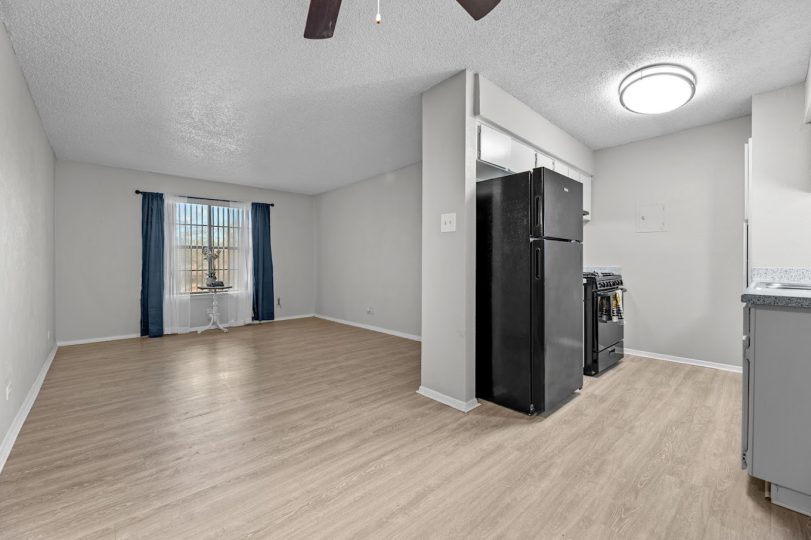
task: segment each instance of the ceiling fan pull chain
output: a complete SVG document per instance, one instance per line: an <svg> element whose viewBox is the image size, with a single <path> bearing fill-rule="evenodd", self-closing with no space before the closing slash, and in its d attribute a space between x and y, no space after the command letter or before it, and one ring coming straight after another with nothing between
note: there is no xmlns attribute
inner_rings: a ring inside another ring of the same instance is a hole
<svg viewBox="0 0 811 540"><path fill-rule="evenodd" d="M305 28L304 37L308 39L325 39L333 36L341 6L342 0L310 0L310 4ZM483 18L499 4L501 0L456 0L468 13L472 17L476 20ZM380 11L380 0L377 0L377 10L375 21L378 26L382 23L382 17Z"/></svg>

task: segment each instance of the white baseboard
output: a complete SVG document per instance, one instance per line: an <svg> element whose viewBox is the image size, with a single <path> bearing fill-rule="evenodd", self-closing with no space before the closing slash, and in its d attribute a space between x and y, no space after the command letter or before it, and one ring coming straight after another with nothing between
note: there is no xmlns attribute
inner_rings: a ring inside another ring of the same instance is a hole
<svg viewBox="0 0 811 540"><path fill-rule="evenodd" d="M320 314L315 314L315 317L338 323L357 327L369 330L387 334L415 341L421 341L421 337L417 335L409 334L376 326L335 318Z"/></svg>
<svg viewBox="0 0 811 540"><path fill-rule="evenodd" d="M65 346L85 344L104 342L136 338L141 337L140 334L129 334L127 335L113 336L83 339L58 341L58 346ZM315 314L304 314L277 318L271 321L253 321L247 324L265 324L280 321L315 317ZM190 333L206 328L206 326L195 327L190 329ZM230 324L224 323L224 327L240 326L241 325Z"/></svg>
<svg viewBox="0 0 811 540"><path fill-rule="evenodd" d="M266 323L270 323L279 321L292 320L317 317L313 312L309 314L297 315L282 317L278 317L271 321L261 321L262 324Z"/></svg>
<svg viewBox="0 0 811 540"><path fill-rule="evenodd" d="M254 321L253 320L246 323L221 323L224 328L269 324L276 322L288 320L292 320L315 317L315 314L306 314L302 315L297 315L285 317L279 317L272 320ZM208 324L203 326L195 327L190 329L189 333L194 333L208 328Z"/></svg>
<svg viewBox="0 0 811 540"><path fill-rule="evenodd" d="M103 342L121 340L141 337L140 334L129 334L127 335L113 336L72 340L65 340L56 342L58 346L67 346Z"/></svg>
<svg viewBox="0 0 811 540"><path fill-rule="evenodd" d="M424 386L420 386L417 392L419 394L465 413L469 412L479 406L481 404L475 399L465 402L436 391Z"/></svg>
<svg viewBox="0 0 811 540"><path fill-rule="evenodd" d="M659 360L691 365L737 373L743 372L741 366L720 363L668 355L625 348L623 352L627 355L644 357Z"/></svg>
<svg viewBox="0 0 811 540"><path fill-rule="evenodd" d="M39 373L34 381L2 441L0 445L0 471L1 473L22 427L36 399L58 349L58 345L54 345Z"/></svg>

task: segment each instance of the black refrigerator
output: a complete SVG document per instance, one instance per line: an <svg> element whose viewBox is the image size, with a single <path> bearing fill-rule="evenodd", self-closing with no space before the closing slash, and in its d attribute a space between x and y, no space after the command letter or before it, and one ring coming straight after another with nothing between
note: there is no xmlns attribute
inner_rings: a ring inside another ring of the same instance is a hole
<svg viewBox="0 0 811 540"><path fill-rule="evenodd" d="M583 385L583 330L582 239L583 235L582 184L548 169L541 168L533 171L479 182L477 186L476 339L476 385L478 397L529 414L549 412L565 401Z"/></svg>

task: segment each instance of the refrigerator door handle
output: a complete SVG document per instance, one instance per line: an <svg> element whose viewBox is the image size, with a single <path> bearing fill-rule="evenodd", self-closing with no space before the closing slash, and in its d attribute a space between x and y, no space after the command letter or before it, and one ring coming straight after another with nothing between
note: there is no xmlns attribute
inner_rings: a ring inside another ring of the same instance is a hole
<svg viewBox="0 0 811 540"><path fill-rule="evenodd" d="M540 281L541 277L541 251L540 247L536 247L534 255L535 273L535 279Z"/></svg>
<svg viewBox="0 0 811 540"><path fill-rule="evenodd" d="M535 196L534 200L535 208L534 217L535 215L535 222L534 226L538 228L541 224L541 200L540 196Z"/></svg>

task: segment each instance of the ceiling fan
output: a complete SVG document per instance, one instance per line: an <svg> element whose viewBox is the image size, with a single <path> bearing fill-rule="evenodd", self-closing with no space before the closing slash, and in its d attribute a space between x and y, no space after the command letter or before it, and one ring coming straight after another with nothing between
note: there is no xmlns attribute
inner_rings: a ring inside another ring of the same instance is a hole
<svg viewBox="0 0 811 540"><path fill-rule="evenodd" d="M311 0L305 28L304 37L308 39L320 39L331 38L334 32L342 0ZM475 21L484 17L498 5L501 0L456 0L468 13ZM379 8L377 22L380 22Z"/></svg>

